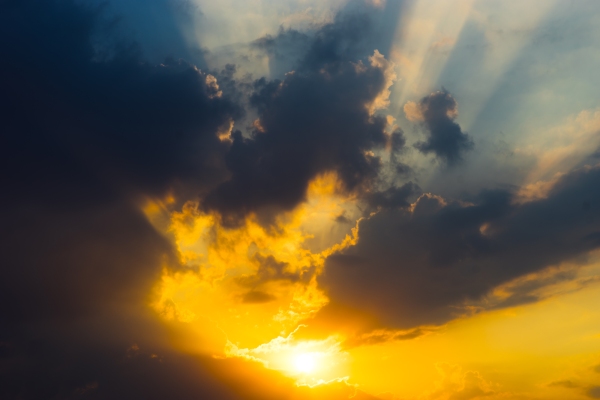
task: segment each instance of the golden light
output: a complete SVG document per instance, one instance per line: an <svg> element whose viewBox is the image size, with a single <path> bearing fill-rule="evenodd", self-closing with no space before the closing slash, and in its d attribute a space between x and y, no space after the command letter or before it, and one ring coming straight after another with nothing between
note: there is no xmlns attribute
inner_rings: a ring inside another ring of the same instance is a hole
<svg viewBox="0 0 600 400"><path fill-rule="evenodd" d="M203 212L197 202L188 202L179 210L171 211L161 202L150 203L144 209L150 221L174 239L184 271L165 268L151 300L151 305L169 327L179 330L190 340L176 339L176 343L182 350L207 352L213 355L242 356L236 352L229 353L225 348L228 340L240 349L254 349L280 336L285 337L295 330L301 322L309 319L329 301L326 295L318 286L316 279L323 267L325 258L334 251L352 244L356 237L356 231L351 224L336 223L336 217L343 215L353 221L359 212L353 208L352 201L338 194L339 184L335 174L327 174L317 178L309 185L306 202L292 211L280 215L274 223L278 229L264 228L252 214L241 226L225 228L215 215ZM279 352L277 361L259 354L253 356L292 374L297 374L293 361L295 354L322 351L322 349L294 349L289 353L283 354ZM264 261L270 257L284 267L279 274L264 273ZM253 300L247 295L252 293L262 295Z"/></svg>
<svg viewBox="0 0 600 400"><path fill-rule="evenodd" d="M309 374L315 371L317 367L317 361L318 355L315 353L303 353L295 356L294 362L294 366L297 372L305 374Z"/></svg>

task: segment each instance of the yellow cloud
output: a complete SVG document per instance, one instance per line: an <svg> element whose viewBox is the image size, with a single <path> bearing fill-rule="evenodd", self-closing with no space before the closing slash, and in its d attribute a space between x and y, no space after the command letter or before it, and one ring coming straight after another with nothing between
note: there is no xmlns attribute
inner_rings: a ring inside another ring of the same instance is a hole
<svg viewBox="0 0 600 400"><path fill-rule="evenodd" d="M322 271L325 258L334 251L355 242L356 230L336 222L335 218L342 213L356 215L352 201L339 195L339 184L335 175L329 174L318 178L309 185L307 201L291 212L279 216L272 226L262 226L254 216L249 216L241 227L229 228L222 226L217 216L202 212L197 202L187 202L180 211L171 212L168 230L175 243L183 270L164 269L162 276L155 289L150 305L172 328L189 332L183 336L197 335L197 343L181 340L179 345L190 351L201 351L219 355L232 354L226 347L253 348L294 331L301 321L307 320L329 301L317 285L316 278Z"/></svg>

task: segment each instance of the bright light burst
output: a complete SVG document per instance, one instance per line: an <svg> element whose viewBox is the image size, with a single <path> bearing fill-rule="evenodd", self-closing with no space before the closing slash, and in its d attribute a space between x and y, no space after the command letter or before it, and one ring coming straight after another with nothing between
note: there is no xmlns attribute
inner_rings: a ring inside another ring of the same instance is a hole
<svg viewBox="0 0 600 400"><path fill-rule="evenodd" d="M300 373L307 374L313 373L317 369L318 359L318 354L314 353L303 353L295 356L294 363L295 370Z"/></svg>

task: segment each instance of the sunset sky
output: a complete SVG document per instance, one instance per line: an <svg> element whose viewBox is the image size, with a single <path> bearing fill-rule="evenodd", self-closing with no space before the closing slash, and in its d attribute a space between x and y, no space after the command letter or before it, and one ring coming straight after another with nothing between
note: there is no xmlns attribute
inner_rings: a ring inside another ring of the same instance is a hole
<svg viewBox="0 0 600 400"><path fill-rule="evenodd" d="M600 400L600 0L0 0L0 183L0 399L417 400Z"/></svg>

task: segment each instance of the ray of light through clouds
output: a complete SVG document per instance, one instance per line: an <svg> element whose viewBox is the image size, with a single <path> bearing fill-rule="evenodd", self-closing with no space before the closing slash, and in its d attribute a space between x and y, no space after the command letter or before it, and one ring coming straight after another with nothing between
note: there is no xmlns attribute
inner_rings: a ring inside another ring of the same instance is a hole
<svg viewBox="0 0 600 400"><path fill-rule="evenodd" d="M600 1L534 0L524 2L492 0L120 0L9 0L0 2L0 93L2 100L0 222L0 399L272 399L356 400L600 399L600 16Z"/></svg>

